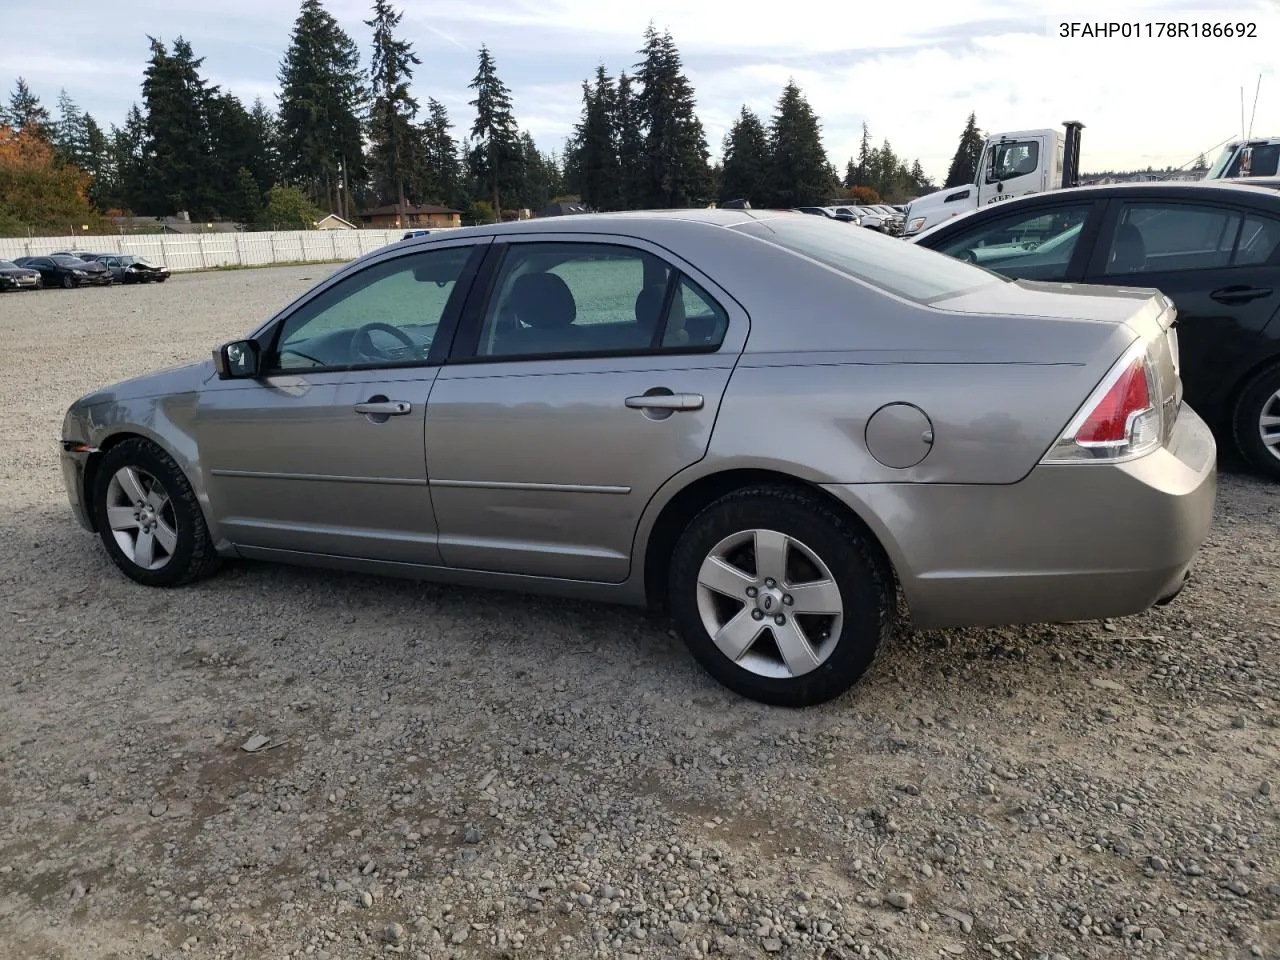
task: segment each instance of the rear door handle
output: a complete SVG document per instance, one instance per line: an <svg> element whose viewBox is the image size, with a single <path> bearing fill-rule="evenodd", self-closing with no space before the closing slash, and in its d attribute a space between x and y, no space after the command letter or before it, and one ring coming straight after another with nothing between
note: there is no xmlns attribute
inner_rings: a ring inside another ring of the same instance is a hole
<svg viewBox="0 0 1280 960"><path fill-rule="evenodd" d="M628 408L673 411L688 411L701 409L705 403L703 395L693 394L646 394L625 398L625 404Z"/></svg>
<svg viewBox="0 0 1280 960"><path fill-rule="evenodd" d="M356 404L354 409L357 414L368 415L396 416L405 415L411 412L412 407L410 403L405 401L391 401L369 401Z"/></svg>
<svg viewBox="0 0 1280 960"><path fill-rule="evenodd" d="M1236 286L1229 286L1213 291L1209 296L1216 301L1225 304L1243 303L1256 299L1269 296L1273 293L1272 288L1255 288L1240 285Z"/></svg>

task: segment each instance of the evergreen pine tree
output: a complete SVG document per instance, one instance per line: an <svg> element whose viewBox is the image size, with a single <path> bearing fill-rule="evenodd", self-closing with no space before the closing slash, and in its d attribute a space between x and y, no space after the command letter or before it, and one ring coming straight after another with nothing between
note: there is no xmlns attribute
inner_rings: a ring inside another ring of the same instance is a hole
<svg viewBox="0 0 1280 960"><path fill-rule="evenodd" d="M370 72L372 103L370 115L370 138L373 144L371 165L376 190L381 196L394 198L403 222L406 199L405 193L407 177L415 166L414 143L418 139L411 124L418 111L418 102L408 93L414 66L422 64L409 42L398 38L395 32L404 14L395 10L388 0L373 0L374 17L364 23L373 29L373 48Z"/></svg>
<svg viewBox="0 0 1280 960"><path fill-rule="evenodd" d="M867 123L864 121L861 126L861 134L857 162L857 171L856 182L851 186L868 185L868 165L871 158L872 146L870 135Z"/></svg>
<svg viewBox="0 0 1280 960"><path fill-rule="evenodd" d="M858 184L858 168L851 156L846 164L844 177L841 184L846 190L851 189Z"/></svg>
<svg viewBox="0 0 1280 960"><path fill-rule="evenodd" d="M793 80L789 81L779 99L770 130L770 205L788 207L823 204L832 186L831 170L822 142L819 120Z"/></svg>
<svg viewBox="0 0 1280 960"><path fill-rule="evenodd" d="M691 85L683 73L680 56L670 33L659 34L651 22L645 33L645 42L635 76L642 88L635 98L637 112L645 133L645 192L641 199L644 207L675 208L704 205L709 199L710 184L709 153L703 127L695 112L695 99Z"/></svg>
<svg viewBox="0 0 1280 960"><path fill-rule="evenodd" d="M473 142L469 158L471 172L479 190L491 199L495 214L501 218L501 192L519 183L521 162L517 126L513 116L510 91L497 76L494 58L483 44L479 52L477 72L468 88L475 91L475 99L468 104L477 111L470 133Z"/></svg>
<svg viewBox="0 0 1280 960"><path fill-rule="evenodd" d="M722 151L722 164L720 174L719 196L722 201L738 199L756 201L768 191L771 160L769 137L764 125L757 115L743 105L737 119L726 136Z"/></svg>
<svg viewBox="0 0 1280 960"><path fill-rule="evenodd" d="M613 121L615 142L617 146L619 173L619 208L624 209L634 209L643 206L647 185L647 170L643 124L635 94L633 78L624 71L619 76L616 82Z"/></svg>
<svg viewBox="0 0 1280 960"><path fill-rule="evenodd" d="M612 79L602 64L597 68L594 85L587 81L582 82L583 106L581 118L574 131L574 186L587 208L612 211L622 206L622 187L616 128L617 94Z"/></svg>
<svg viewBox="0 0 1280 960"><path fill-rule="evenodd" d="M451 125L446 108L432 97L427 100L427 117L420 130L424 166L422 177L424 184L424 199L440 203L458 209L464 209L467 203L459 154L459 147L451 132Z"/></svg>
<svg viewBox="0 0 1280 960"><path fill-rule="evenodd" d="M25 78L20 76L10 97L8 115L9 122L16 131L37 133L47 139L51 133L52 122L49 112L32 92Z"/></svg>
<svg viewBox="0 0 1280 960"><path fill-rule="evenodd" d="M944 185L945 188L974 183L977 175L977 167L980 160L983 146L983 138L976 125L976 115L971 112L960 138L959 144L948 171Z"/></svg>
<svg viewBox="0 0 1280 960"><path fill-rule="evenodd" d="M189 211L193 217L212 215L213 202L209 159L211 151L206 112L209 99L218 90L209 88L199 72L204 58L196 58L189 43L180 36L174 41L171 52L159 39L149 37L151 56L144 74L143 97L146 106L145 123L146 142L144 146L146 193L138 199L143 213L165 215L181 210Z"/></svg>
<svg viewBox="0 0 1280 960"><path fill-rule="evenodd" d="M88 152L88 133L85 121L85 116L64 88L60 90L57 102L58 119L50 126L50 140L60 158L63 162L85 169Z"/></svg>
<svg viewBox="0 0 1280 960"><path fill-rule="evenodd" d="M347 174L347 190L354 170L358 181L363 177L363 142L360 117L367 107L368 97L356 44L318 0L303 0L278 76L281 88L278 134L287 179L301 186L313 201L343 215L343 168ZM278 177L263 181L263 171L254 170L255 178L266 190Z"/></svg>

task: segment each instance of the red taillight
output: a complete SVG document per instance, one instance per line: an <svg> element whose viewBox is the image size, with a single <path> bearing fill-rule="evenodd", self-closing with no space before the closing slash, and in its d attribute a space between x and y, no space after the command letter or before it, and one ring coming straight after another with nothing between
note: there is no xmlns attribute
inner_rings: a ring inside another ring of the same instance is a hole
<svg viewBox="0 0 1280 960"><path fill-rule="evenodd" d="M1153 407L1143 358L1136 358L1110 388L1093 409L1075 434L1075 443L1086 446L1107 446L1124 444L1130 440L1131 419Z"/></svg>

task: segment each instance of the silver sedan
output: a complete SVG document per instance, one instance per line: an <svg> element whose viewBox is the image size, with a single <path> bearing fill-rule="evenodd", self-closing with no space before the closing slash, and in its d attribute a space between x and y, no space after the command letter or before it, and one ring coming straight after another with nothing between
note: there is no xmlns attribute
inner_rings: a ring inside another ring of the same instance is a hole
<svg viewBox="0 0 1280 960"><path fill-rule="evenodd" d="M391 245L345 266L211 359L108 387L77 400L64 418L62 465L74 515L129 578L154 587L187 583L240 556L666 608L696 659L731 690L766 703L800 706L826 701L853 685L893 630L901 597L916 627L1082 620L1135 614L1178 593L1212 520L1216 483L1214 439L1181 398L1173 307L1159 292L1012 282L972 265L821 217L747 210L702 210L556 218L441 232Z"/></svg>

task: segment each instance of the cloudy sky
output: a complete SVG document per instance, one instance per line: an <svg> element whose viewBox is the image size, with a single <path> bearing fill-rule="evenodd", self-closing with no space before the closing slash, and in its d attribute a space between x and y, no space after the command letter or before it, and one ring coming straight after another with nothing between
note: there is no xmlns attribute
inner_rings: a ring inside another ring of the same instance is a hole
<svg viewBox="0 0 1280 960"><path fill-rule="evenodd" d="M456 124L469 121L468 89L478 47L486 42L514 96L518 120L545 149L560 149L580 110L580 83L601 62L614 74L633 65L648 20L672 31L693 84L713 154L743 103L767 116L789 76L800 85L821 118L828 152L839 166L855 151L862 122L905 157L918 157L931 176L943 176L968 112L989 132L1046 127L1077 119L1087 124L1081 152L1084 170L1185 164L1240 131L1240 87L1246 87L1246 124L1259 74L1263 76L1253 133L1280 136L1280 89L1270 57L1280 39L1280 22L1272 0L1201 0L1197 3L1144 0L1104 4L931 0L903 3L836 4L827 0L790 0L781 7L724 0L652 0L637 4L576 0L403 0L403 31L423 60L413 87L421 100L433 95L447 106ZM297 13L296 0L115 0L103 11L56 17L57 29L0 32L0 79L23 75L49 107L63 87L102 123L118 122L138 97L149 32L167 41L183 34L205 60L206 77L246 99L274 99L278 64ZM1050 27L1059 20L1153 21L1171 17L1256 22L1257 39L1058 39ZM360 45L367 63L369 4L363 0L328 0L327 6Z"/></svg>

